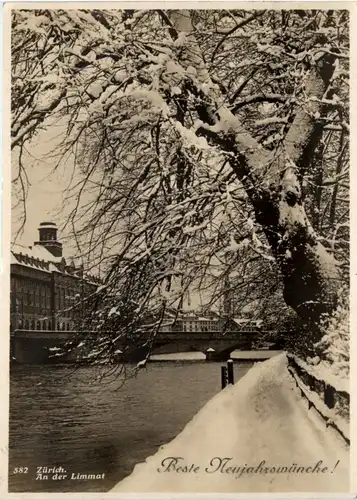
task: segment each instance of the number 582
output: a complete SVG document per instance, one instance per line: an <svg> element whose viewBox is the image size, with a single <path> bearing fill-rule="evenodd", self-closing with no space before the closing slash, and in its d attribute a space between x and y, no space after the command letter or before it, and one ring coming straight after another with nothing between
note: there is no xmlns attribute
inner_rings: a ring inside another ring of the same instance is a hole
<svg viewBox="0 0 357 500"><path fill-rule="evenodd" d="M28 467L15 467L13 470L13 474L24 474L28 473Z"/></svg>

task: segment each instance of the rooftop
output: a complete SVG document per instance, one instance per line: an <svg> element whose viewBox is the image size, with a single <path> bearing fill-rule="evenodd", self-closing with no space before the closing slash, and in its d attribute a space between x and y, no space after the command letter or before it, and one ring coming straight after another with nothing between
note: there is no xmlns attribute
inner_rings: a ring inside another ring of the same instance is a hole
<svg viewBox="0 0 357 500"><path fill-rule="evenodd" d="M43 246L39 245L29 246L25 246L18 244L13 244L11 248L11 264L17 264L25 267L50 273L53 272L59 272L63 274L85 279L85 280L94 284L99 284L100 280L96 277L87 273L83 273L83 267L76 265L71 260L69 266L64 257L56 257Z"/></svg>
<svg viewBox="0 0 357 500"><path fill-rule="evenodd" d="M42 222L38 225L41 227L46 227L57 228L57 227L56 223L52 222Z"/></svg>
<svg viewBox="0 0 357 500"><path fill-rule="evenodd" d="M56 257L43 246L39 245L29 246L25 246L18 244L13 244L11 248L12 254L23 254L33 258L55 263L60 263L63 257Z"/></svg>

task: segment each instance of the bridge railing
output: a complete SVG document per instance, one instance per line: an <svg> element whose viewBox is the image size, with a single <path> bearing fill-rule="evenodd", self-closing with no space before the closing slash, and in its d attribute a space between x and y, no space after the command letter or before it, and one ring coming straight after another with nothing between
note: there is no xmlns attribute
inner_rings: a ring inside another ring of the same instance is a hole
<svg viewBox="0 0 357 500"><path fill-rule="evenodd" d="M243 328L240 330L214 331L204 331L206 330L198 331L190 331L163 329L159 329L156 335L165 335L172 337L179 336L183 335L189 337L194 337L201 334L205 336L210 335L219 338L223 338L229 336L235 336L243 334L254 336L259 335L263 335L266 333L256 329L247 329ZM92 331L68 330L57 329L59 330L27 329L18 328L11 331L11 334L18 333L45 333L49 334L64 333L72 334L81 333L95 334L102 333L104 332ZM152 335L152 331L143 329L139 334L150 336ZM109 334L114 332L108 332Z"/></svg>
<svg viewBox="0 0 357 500"><path fill-rule="evenodd" d="M350 399L350 395L345 391L338 390L327 382L318 378L304 368L293 355L288 355L288 369L295 381L296 385L300 390L301 396L307 399L309 410L312 406L325 421L327 426L333 427L343 438L350 445L348 425Z"/></svg>
<svg viewBox="0 0 357 500"><path fill-rule="evenodd" d="M190 331L184 330L179 330L159 329L158 334L180 335L184 334L193 336L199 334L203 334L207 335L208 334L223 337L227 335L238 335L243 333L249 335L249 334L253 335L262 334L261 330L253 329L244 329L239 330L227 330L223 331L213 330L194 330ZM147 331L151 334L150 330Z"/></svg>

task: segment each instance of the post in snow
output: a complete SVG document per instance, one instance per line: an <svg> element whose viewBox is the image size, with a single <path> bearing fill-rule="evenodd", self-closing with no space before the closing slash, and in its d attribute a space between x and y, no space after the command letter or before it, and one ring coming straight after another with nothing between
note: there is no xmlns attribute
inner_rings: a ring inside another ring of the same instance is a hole
<svg viewBox="0 0 357 500"><path fill-rule="evenodd" d="M227 362L227 370L228 380L228 384L234 384L234 363L232 359L229 359Z"/></svg>
<svg viewBox="0 0 357 500"><path fill-rule="evenodd" d="M227 368L225 366L221 366L221 384L222 390L226 387L227 383Z"/></svg>

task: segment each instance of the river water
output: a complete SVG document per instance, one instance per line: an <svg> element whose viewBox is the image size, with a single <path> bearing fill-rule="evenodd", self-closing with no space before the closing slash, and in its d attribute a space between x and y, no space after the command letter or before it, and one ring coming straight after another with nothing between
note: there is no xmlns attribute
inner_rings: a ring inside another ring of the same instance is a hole
<svg viewBox="0 0 357 500"><path fill-rule="evenodd" d="M220 363L192 361L150 362L135 378L129 378L123 386L121 377L116 380L97 380L100 373L96 367L81 367L74 372L71 366L60 365L44 366L14 366L11 376L9 460L9 492L93 492L108 491L118 482L131 473L136 463L144 461L147 457L154 454L160 446L172 440L204 405L211 398L220 390ZM52 480L52 474L41 480L36 478L37 467L47 467L61 466L69 477L62 480ZM69 480L71 474L104 474L104 478L99 480ZM250 369L250 364L235 363L235 380L241 377Z"/></svg>

